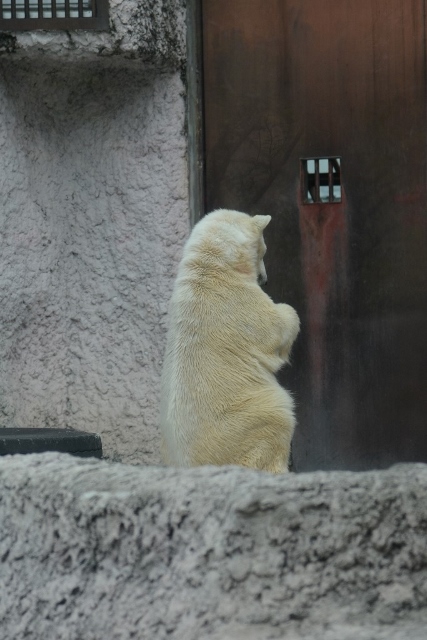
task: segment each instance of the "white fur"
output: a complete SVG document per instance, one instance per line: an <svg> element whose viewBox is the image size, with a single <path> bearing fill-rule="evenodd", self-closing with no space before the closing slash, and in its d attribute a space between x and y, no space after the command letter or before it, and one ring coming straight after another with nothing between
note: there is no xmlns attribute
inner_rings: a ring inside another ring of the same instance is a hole
<svg viewBox="0 0 427 640"><path fill-rule="evenodd" d="M168 464L185 467L207 464L235 464L276 472L287 471L291 439L295 424L292 398L278 383L274 375L288 359L291 347L299 331L299 319L294 309L287 304L275 304L262 290L256 280L266 278L263 256L266 247L261 233L271 220L270 216L250 216L236 211L218 210L204 217L195 227L185 247L170 305L170 326L163 369L161 396L162 455Z"/></svg>

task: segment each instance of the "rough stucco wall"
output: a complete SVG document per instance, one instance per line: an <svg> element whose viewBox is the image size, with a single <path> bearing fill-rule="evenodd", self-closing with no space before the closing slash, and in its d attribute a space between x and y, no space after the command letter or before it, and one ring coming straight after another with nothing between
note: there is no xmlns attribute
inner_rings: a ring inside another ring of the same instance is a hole
<svg viewBox="0 0 427 640"><path fill-rule="evenodd" d="M0 33L0 54L7 53L25 57L42 52L52 55L66 56L73 60L89 56L97 55L105 57L121 55L142 60L157 65L165 65L178 69L185 61L185 22L186 0L109 0L110 28L108 32L85 31L35 31L8 33Z"/></svg>
<svg viewBox="0 0 427 640"><path fill-rule="evenodd" d="M0 460L0 576L1 584L0 615L3 637L40 640L170 638L174 640L300 638L335 640L424 640L427 617L427 466L405 465L384 472L356 473L335 472L276 476L235 468L202 468L190 470L133 467L90 460L80 460L59 454L8 457Z"/></svg>
<svg viewBox="0 0 427 640"><path fill-rule="evenodd" d="M165 318L174 274L189 227L188 214L184 90L179 71L141 68L140 63L121 60L66 62L44 57L26 61L4 56L0 59L0 404L1 426L65 426L101 433L105 454L131 462L152 462L157 460L157 420L158 388L165 333Z"/></svg>

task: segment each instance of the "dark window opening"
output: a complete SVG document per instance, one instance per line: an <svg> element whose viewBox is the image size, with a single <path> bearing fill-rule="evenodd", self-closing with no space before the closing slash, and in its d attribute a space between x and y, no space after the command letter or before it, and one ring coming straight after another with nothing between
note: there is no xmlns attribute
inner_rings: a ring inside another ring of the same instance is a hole
<svg viewBox="0 0 427 640"><path fill-rule="evenodd" d="M341 188L341 158L336 157L330 158L313 158L301 160L302 195L304 203L336 203L341 202L342 197Z"/></svg>
<svg viewBox="0 0 427 640"><path fill-rule="evenodd" d="M13 31L42 29L47 30L91 29L100 30L108 29L108 0L0 0L0 30Z"/></svg>

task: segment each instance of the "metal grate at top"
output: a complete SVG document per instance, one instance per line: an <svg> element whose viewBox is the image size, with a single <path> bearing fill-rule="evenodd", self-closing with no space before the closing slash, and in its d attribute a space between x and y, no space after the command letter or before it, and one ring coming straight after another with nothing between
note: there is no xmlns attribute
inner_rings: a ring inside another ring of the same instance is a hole
<svg viewBox="0 0 427 640"><path fill-rule="evenodd" d="M0 0L0 30L13 31L42 29L47 30L91 29L102 30L108 29L108 0Z"/></svg>

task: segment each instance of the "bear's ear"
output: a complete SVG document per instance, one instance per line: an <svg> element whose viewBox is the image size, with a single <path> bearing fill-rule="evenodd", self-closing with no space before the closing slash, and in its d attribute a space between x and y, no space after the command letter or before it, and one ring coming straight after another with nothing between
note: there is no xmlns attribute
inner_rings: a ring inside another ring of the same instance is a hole
<svg viewBox="0 0 427 640"><path fill-rule="evenodd" d="M263 231L272 219L270 215L256 215L252 218L260 231Z"/></svg>

